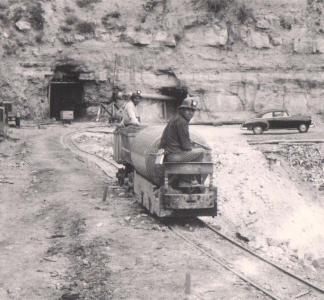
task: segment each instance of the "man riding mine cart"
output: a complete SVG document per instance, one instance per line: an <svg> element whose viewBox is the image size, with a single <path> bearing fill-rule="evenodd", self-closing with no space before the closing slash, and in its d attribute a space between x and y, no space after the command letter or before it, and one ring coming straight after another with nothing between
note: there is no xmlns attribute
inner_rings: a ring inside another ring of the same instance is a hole
<svg viewBox="0 0 324 300"><path fill-rule="evenodd" d="M191 162L205 162L211 159L209 149L207 146L199 145L196 148L197 143L193 143L190 138L189 131L189 123L194 115L198 105L197 101L187 97L178 108L178 112L168 123L163 132L160 144L160 148L164 149L164 156L165 154L164 162L180 163ZM170 175L169 184L174 191L186 189L198 189L203 186L203 179L201 176L173 174L175 175ZM204 150L201 146L205 148Z"/></svg>

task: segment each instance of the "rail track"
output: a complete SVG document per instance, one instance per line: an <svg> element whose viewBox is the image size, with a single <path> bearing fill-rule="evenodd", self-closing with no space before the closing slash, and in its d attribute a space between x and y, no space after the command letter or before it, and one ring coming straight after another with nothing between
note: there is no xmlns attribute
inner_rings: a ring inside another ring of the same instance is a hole
<svg viewBox="0 0 324 300"><path fill-rule="evenodd" d="M212 226L198 218L191 221L192 231L185 227L176 223L172 224L168 224L169 229L177 236L212 260L237 276L247 283L260 291L270 299L280 300L297 299L324 299L324 289L316 285L286 269L266 259L227 236L219 232Z"/></svg>
<svg viewBox="0 0 324 300"><path fill-rule="evenodd" d="M62 136L60 141L62 145L66 148L67 148L75 154L77 158L78 159L84 162L83 158L95 164L96 165L111 179L115 178L114 170L115 172L119 166L118 165L118 164L110 160L108 160L96 154L87 152L88 151L83 150L79 147L77 145L72 139L72 136L78 134L76 133L91 132L93 131L82 130L78 130L69 133L63 136Z"/></svg>
<svg viewBox="0 0 324 300"><path fill-rule="evenodd" d="M324 299L324 288L320 287L261 256L220 232L211 225L198 218L191 220L191 226L195 229L191 231L186 227L176 221L164 223L178 238L184 241L214 262L220 265L227 270L237 276L242 280L264 294L267 298L277 300L300 299L314 300L317 299ZM80 149L72 140L72 136L77 133L86 132L86 130L81 131L74 131L62 137L61 142L64 146L74 152L78 157L82 157L93 162L100 168L111 178L113 178L112 172L119 166L116 163L96 155Z"/></svg>

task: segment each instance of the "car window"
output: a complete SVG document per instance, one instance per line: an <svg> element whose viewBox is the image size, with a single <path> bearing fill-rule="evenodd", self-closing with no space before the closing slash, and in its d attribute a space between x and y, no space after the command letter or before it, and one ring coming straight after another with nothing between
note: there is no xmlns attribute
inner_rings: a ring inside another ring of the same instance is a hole
<svg viewBox="0 0 324 300"><path fill-rule="evenodd" d="M284 116L284 112L280 111L276 112L273 112L273 117L283 117Z"/></svg>
<svg viewBox="0 0 324 300"><path fill-rule="evenodd" d="M274 118L279 117L288 117L289 116L287 112L283 111L279 111L277 112L273 112L273 116Z"/></svg>
<svg viewBox="0 0 324 300"><path fill-rule="evenodd" d="M261 117L264 118L272 118L272 112L268 112L270 113L266 113Z"/></svg>

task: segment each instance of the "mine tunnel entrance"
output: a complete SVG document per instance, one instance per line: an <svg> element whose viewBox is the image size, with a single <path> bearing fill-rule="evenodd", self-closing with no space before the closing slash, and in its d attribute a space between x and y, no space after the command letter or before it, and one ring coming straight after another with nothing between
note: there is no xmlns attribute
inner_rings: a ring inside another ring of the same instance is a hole
<svg viewBox="0 0 324 300"><path fill-rule="evenodd" d="M73 71L74 66L65 65L56 68L55 73L53 79L50 83L49 88L50 114L50 117L59 120L61 111L74 111L74 119L79 119L85 115L85 109L83 101L84 90L83 83L79 81L79 73Z"/></svg>
<svg viewBox="0 0 324 300"><path fill-rule="evenodd" d="M174 98L176 100L172 101L167 101L165 102L164 113L164 117L167 119L171 118L172 116L176 114L177 110L177 109L182 102L187 96L188 92L187 93L187 88L184 86L178 86L176 87L163 87L159 89L160 93L163 95L169 96Z"/></svg>

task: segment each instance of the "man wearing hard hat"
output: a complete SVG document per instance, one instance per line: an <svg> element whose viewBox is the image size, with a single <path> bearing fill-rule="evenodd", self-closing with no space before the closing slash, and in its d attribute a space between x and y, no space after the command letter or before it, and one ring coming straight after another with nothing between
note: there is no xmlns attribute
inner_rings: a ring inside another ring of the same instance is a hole
<svg viewBox="0 0 324 300"><path fill-rule="evenodd" d="M197 109L198 103L195 99L190 98L186 98L178 108L178 112L168 123L163 132L161 140L160 147L164 149L165 155L165 161L170 162L188 162L203 161L206 151L201 148L193 148L189 133L189 123ZM170 186L186 187L198 185L197 180L191 176L173 176L170 180Z"/></svg>
<svg viewBox="0 0 324 300"><path fill-rule="evenodd" d="M137 112L136 106L139 104L142 99L141 93L142 92L138 91L134 93L133 92L129 100L126 104L123 110L123 114L122 115L123 117L120 125L121 127L125 127L131 125L139 126L140 125L139 118Z"/></svg>

